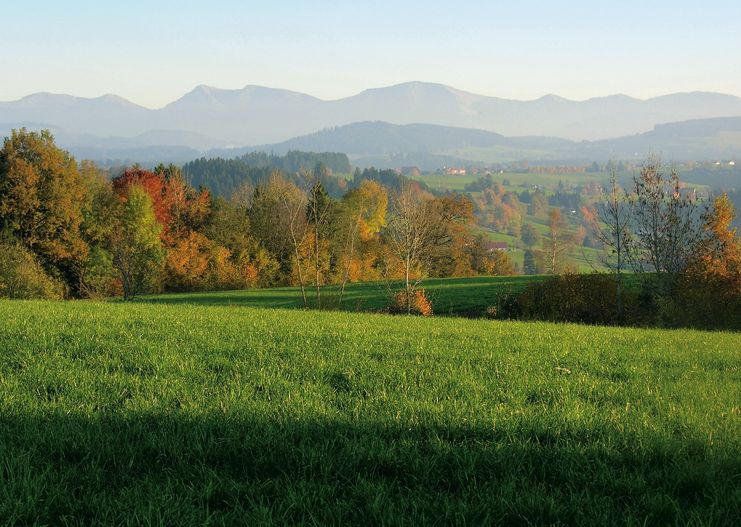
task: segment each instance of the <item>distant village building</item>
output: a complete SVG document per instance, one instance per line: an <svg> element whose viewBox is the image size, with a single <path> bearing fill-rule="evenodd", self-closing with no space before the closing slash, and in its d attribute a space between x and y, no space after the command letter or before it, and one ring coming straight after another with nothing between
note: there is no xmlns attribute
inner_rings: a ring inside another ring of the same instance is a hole
<svg viewBox="0 0 741 527"><path fill-rule="evenodd" d="M448 175L466 175L467 172L465 168L451 167L446 167L444 172Z"/></svg>
<svg viewBox="0 0 741 527"><path fill-rule="evenodd" d="M499 241L488 241L484 243L484 247L487 251L491 253L497 251L508 251L508 243Z"/></svg>
<svg viewBox="0 0 741 527"><path fill-rule="evenodd" d="M735 166L735 161L731 161L727 164L729 164L729 166Z"/></svg>

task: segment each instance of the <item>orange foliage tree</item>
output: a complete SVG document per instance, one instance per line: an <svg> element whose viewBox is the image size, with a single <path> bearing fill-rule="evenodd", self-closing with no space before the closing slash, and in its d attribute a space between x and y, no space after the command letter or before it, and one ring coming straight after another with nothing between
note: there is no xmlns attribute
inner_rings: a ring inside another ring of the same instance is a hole
<svg viewBox="0 0 741 527"><path fill-rule="evenodd" d="M673 304L674 311L671 315L675 323L705 327L728 327L738 329L741 325L741 245L736 228L732 226L736 211L726 193L714 199L712 205L703 216L703 234L696 253L680 277Z"/></svg>

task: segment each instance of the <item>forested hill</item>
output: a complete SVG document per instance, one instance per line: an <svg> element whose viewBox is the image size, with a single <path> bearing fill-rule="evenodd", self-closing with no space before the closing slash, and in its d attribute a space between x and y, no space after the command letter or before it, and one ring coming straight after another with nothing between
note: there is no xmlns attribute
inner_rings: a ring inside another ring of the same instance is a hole
<svg viewBox="0 0 741 527"><path fill-rule="evenodd" d="M295 174L302 170L312 170L319 164L327 168L330 173L348 174L353 171L347 156L342 153L315 153L295 151L290 151L283 155L270 154L263 152L252 152L233 159L226 159L219 157L208 159L204 157L188 162L183 166L182 171L187 181L196 188L203 187L208 188L212 193L222 196L229 196L242 185L246 184L254 186L268 177L273 170L278 170L287 175Z"/></svg>

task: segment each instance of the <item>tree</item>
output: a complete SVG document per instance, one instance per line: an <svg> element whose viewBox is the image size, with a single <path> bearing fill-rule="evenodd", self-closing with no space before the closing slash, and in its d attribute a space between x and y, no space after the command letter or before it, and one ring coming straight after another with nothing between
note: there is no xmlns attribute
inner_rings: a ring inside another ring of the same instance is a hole
<svg viewBox="0 0 741 527"><path fill-rule="evenodd" d="M712 204L705 212L702 217L702 235L697 247L696 253L687 267L690 274L701 282L719 282L726 293L736 296L741 297L741 241L737 234L737 228L732 225L736 216L735 208L725 192L714 199Z"/></svg>
<svg viewBox="0 0 741 527"><path fill-rule="evenodd" d="M113 265L110 243L116 224L116 216L119 205L119 199L114 193L106 173L89 161L83 161L80 166L80 174L85 187L84 199L81 205L83 218L81 226L81 235L89 246L89 252L79 271L79 291L82 296L90 298L103 298L115 295L119 289L117 272Z"/></svg>
<svg viewBox="0 0 741 527"><path fill-rule="evenodd" d="M23 128L14 131L5 140L0 155L0 223L6 235L14 238L37 255L45 269L52 274L61 274L76 294L80 266L84 262L88 252L87 244L82 240L80 227L83 221L82 203L85 197L85 187L77 168L74 158L56 146L50 131L28 132Z"/></svg>
<svg viewBox="0 0 741 527"><path fill-rule="evenodd" d="M545 257L547 262L547 273L552 274L557 274L561 272L564 264L564 257L572 247L572 241L571 237L566 231L566 225L558 208L553 208L549 213L549 229L547 237L544 240Z"/></svg>
<svg viewBox="0 0 741 527"><path fill-rule="evenodd" d="M666 292L680 272L686 267L696 249L700 231L697 204L692 198L682 196L680 181L676 170L672 170L668 181L664 176L661 162L658 157L652 156L634 179L634 194L632 202L632 213L634 222L631 248L630 252L635 270L640 272L647 271L654 273L661 292Z"/></svg>
<svg viewBox="0 0 741 527"><path fill-rule="evenodd" d="M25 247L16 242L0 241L0 298L35 299L61 299L64 295L65 286L59 280L55 280L47 274L39 262L37 256Z"/></svg>
<svg viewBox="0 0 741 527"><path fill-rule="evenodd" d="M412 313L412 290L416 285L411 283L411 275L414 268L421 265L423 259L428 253L433 240L435 227L431 199L422 196L420 192L415 192L411 186L404 185L401 191L395 195L392 201L392 213L385 232L390 250L402 261L404 278L405 296L407 303L407 312Z"/></svg>
<svg viewBox="0 0 741 527"><path fill-rule="evenodd" d="M161 234L164 238L167 233L167 229L170 222L170 214L169 205L165 198L165 187L166 183L164 175L145 170L135 165L135 166L127 170L121 175L112 180L113 188L116 193L120 198L125 199L131 187L136 186L146 192L150 199L151 203L156 219L162 227Z"/></svg>
<svg viewBox="0 0 741 527"><path fill-rule="evenodd" d="M526 246L530 248L536 245L540 237L540 235L536 227L532 224L528 223L523 226L521 230L521 238L523 242Z"/></svg>
<svg viewBox="0 0 741 527"><path fill-rule="evenodd" d="M341 221L344 226L344 235L345 239L343 249L345 262L338 303L341 304L345 288L350 276L350 270L354 259L357 240L366 241L378 233L386 224L386 215L388 203L388 198L385 190L377 181L363 180L358 187L347 192L343 197L341 204Z"/></svg>
<svg viewBox="0 0 741 527"><path fill-rule="evenodd" d="M603 262L613 274L616 282L616 305L618 320L622 320L622 283L623 274L629 265L630 257L630 248L632 244L631 224L632 222L630 206L624 193L619 186L614 168L611 173L609 190L602 203L597 209L597 216L592 223L592 229L598 239L602 244L607 254Z"/></svg>
<svg viewBox="0 0 741 527"><path fill-rule="evenodd" d="M157 220L151 199L145 189L138 185L132 185L127 188L121 207L119 221L112 240L113 262L120 275L122 281L124 300L132 300L137 295L152 287L160 273L165 254L160 237L162 227Z"/></svg>
<svg viewBox="0 0 741 527"><path fill-rule="evenodd" d="M473 204L466 196L451 193L430 200L429 205L430 221L432 228L431 237L426 256L428 271L434 276L468 276L474 273L471 259L470 250L475 241L471 226L473 222Z"/></svg>
<svg viewBox="0 0 741 527"><path fill-rule="evenodd" d="M296 272L301 292L304 307L308 307L303 270L303 259L302 250L309 231L306 219L306 194L294 184L286 180L278 171L271 174L267 183L258 186L255 191L249 213L252 230L256 238L281 264L284 276L290 277L292 271ZM290 264L293 259L293 269Z"/></svg>
<svg viewBox="0 0 741 527"><path fill-rule="evenodd" d="M538 188L530 197L530 201L528 207L528 214L535 216L540 216L546 213L548 206L548 201L544 193Z"/></svg>
<svg viewBox="0 0 741 527"><path fill-rule="evenodd" d="M678 284L669 302L674 304L675 308L671 313L674 323L710 328L741 329L741 241L733 224L735 213L733 205L725 193L714 199L712 204L702 216L702 236L697 246L697 250L679 278Z"/></svg>
<svg viewBox="0 0 741 527"><path fill-rule="evenodd" d="M510 276L515 274L515 268L511 259L507 253L503 251L494 251L489 255L488 260L487 273L494 276Z"/></svg>
<svg viewBox="0 0 741 527"><path fill-rule="evenodd" d="M321 309L321 295L322 271L326 262L322 262L322 256L326 253L325 246L330 235L331 221L333 209L333 202L321 183L321 166L318 166L313 175L314 182L309 192L306 213L306 217L312 233L312 254L314 263L316 307Z"/></svg>
<svg viewBox="0 0 741 527"><path fill-rule="evenodd" d="M523 271L525 275L533 275L537 274L537 267L535 254L532 249L527 249L524 254Z"/></svg>

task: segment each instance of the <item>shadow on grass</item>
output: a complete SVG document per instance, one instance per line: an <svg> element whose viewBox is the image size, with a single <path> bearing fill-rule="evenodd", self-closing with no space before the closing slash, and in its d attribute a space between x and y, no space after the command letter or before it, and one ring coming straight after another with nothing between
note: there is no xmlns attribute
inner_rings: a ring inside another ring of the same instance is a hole
<svg viewBox="0 0 741 527"><path fill-rule="evenodd" d="M690 441L671 443L649 437L631 438L594 432L563 434L524 425L506 430L436 426L411 427L376 423L284 418L268 419L228 414L203 417L187 416L176 410L171 414L106 415L92 418L56 415L0 416L0 520L12 524L159 524L180 525L214 523L341 524L602 524L732 524L739 511L738 477L741 465L733 452L724 457Z"/></svg>

